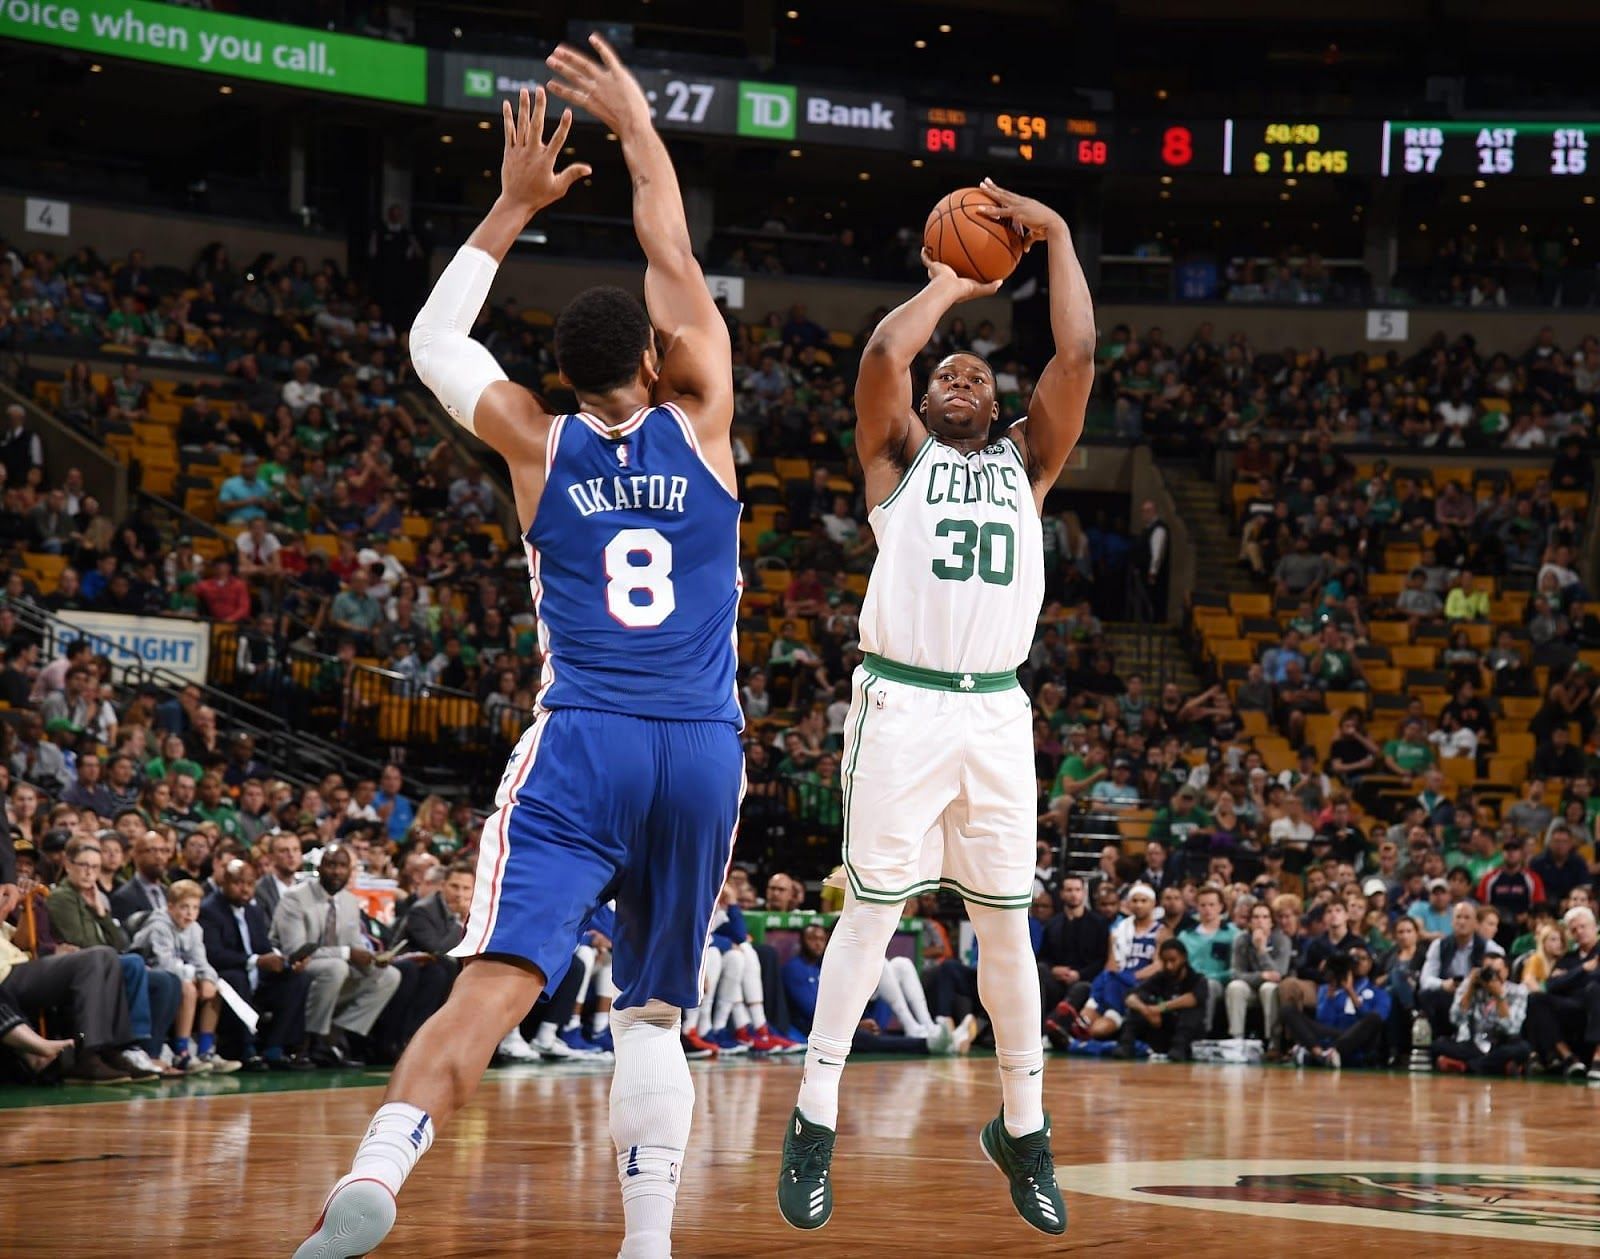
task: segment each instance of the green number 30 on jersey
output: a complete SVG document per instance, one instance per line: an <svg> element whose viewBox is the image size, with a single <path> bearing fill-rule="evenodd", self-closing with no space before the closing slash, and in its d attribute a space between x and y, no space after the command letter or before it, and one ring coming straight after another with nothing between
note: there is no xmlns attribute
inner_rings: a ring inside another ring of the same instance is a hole
<svg viewBox="0 0 1600 1259"><path fill-rule="evenodd" d="M1012 525L1002 522L990 522L979 525L976 521L960 518L944 518L935 526L934 537L948 540L950 551L948 557L934 558L931 571L940 580L967 581L976 574L981 581L993 585L1009 585L1013 580L1015 564L1015 533Z"/></svg>

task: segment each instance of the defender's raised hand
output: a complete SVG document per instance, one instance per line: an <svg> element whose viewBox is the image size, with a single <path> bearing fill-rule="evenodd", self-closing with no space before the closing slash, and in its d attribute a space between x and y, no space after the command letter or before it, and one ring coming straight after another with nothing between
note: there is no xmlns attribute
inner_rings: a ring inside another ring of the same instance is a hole
<svg viewBox="0 0 1600 1259"><path fill-rule="evenodd" d="M593 173L586 163L573 163L558 171L554 167L566 140L572 123L571 109L565 110L549 140L544 139L546 115L546 94L541 86L531 93L525 88L521 90L515 117L509 100L502 103L504 146L502 165L502 196L531 214L561 199L576 181Z"/></svg>
<svg viewBox="0 0 1600 1259"><path fill-rule="evenodd" d="M550 89L558 95L585 110L609 127L620 137L651 126L650 106L641 87L609 44L599 34L591 34L589 42L601 60L596 61L568 44L559 45L547 59L547 65L558 77L550 82Z"/></svg>

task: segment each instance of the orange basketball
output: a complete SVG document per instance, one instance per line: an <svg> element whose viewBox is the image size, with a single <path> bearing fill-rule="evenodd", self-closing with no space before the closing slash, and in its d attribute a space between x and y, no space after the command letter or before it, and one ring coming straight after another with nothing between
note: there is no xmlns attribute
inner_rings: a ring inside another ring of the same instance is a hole
<svg viewBox="0 0 1600 1259"><path fill-rule="evenodd" d="M929 215L924 230L924 245L933 258L949 266L961 277L987 283L1003 279L1014 270L1022 254L1022 238L1005 225L972 212L975 206L996 204L993 198L977 187L965 187L954 191L939 201Z"/></svg>

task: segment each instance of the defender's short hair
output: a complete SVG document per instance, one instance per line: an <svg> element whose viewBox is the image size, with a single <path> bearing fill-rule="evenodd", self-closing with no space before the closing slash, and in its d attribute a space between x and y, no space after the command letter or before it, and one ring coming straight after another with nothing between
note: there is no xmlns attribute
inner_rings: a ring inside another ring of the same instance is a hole
<svg viewBox="0 0 1600 1259"><path fill-rule="evenodd" d="M647 314L634 295L614 286L601 286L586 290L569 302L555 323L555 354L558 368L577 391L601 395L628 384L636 375L641 355L652 342L653 330Z"/></svg>

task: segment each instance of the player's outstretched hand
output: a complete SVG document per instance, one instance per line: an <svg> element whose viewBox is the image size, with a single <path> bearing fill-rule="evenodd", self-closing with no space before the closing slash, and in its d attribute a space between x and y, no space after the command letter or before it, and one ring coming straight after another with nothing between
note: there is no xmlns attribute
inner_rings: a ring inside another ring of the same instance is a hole
<svg viewBox="0 0 1600 1259"><path fill-rule="evenodd" d="M557 172L555 162L565 143L572 123L571 109L565 111L547 143L544 137L546 110L546 96L543 87L536 87L531 96L527 88L521 90L515 117L510 102L502 102L502 116L505 136L502 169L502 195L531 214L561 199L576 181L591 174L591 168L585 163L573 163Z"/></svg>
<svg viewBox="0 0 1600 1259"><path fill-rule="evenodd" d="M1052 231L1065 226L1064 220L1057 212L1038 200L1004 190L991 179L985 177L979 188L997 202L995 206L973 205L970 209L989 219L1007 224L1024 238L1024 251L1046 238Z"/></svg>
<svg viewBox="0 0 1600 1259"><path fill-rule="evenodd" d="M992 295L998 291L1003 281L984 283L962 277L946 264L935 259L925 247L921 254L921 259L928 272L930 283L938 283L950 286L952 290L952 304Z"/></svg>
<svg viewBox="0 0 1600 1259"><path fill-rule="evenodd" d="M599 58L597 62L572 46L564 43L558 46L547 59L547 65L558 77L550 82L550 89L563 98L587 111L622 137L651 126L650 106L642 88L609 44L599 34L591 34L589 41Z"/></svg>

